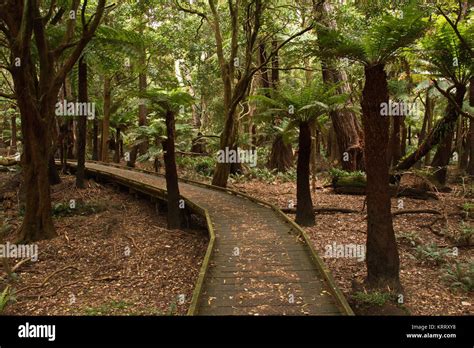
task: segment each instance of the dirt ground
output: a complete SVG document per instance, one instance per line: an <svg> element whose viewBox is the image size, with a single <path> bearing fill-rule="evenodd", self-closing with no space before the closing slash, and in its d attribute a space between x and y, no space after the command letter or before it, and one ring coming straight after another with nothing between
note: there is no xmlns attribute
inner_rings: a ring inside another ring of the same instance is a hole
<svg viewBox="0 0 474 348"><path fill-rule="evenodd" d="M82 315L135 314L184 314L189 304L197 275L207 244L204 231L170 231L166 229L166 217L155 213L153 204L89 180L87 190L79 191L74 188L73 178L65 176L63 183L54 188L53 199L55 203L67 202L71 199L91 205L97 212L55 217L55 221L59 237L53 240L39 243L40 262L23 264L18 272L17 291L17 302L8 307L4 314L59 314ZM473 313L474 293L453 289L445 279L446 268L457 263L474 262L474 247L456 244L456 237L463 228L473 228L472 216L463 214L462 205L474 203L472 196L466 195L461 185L451 185L451 193L437 193L439 200L392 199L392 210L427 209L440 211L443 216L428 214L404 214L393 217L401 264L400 276L403 288L402 304L387 303L383 306L364 307L354 300L354 294L361 291L360 285L366 274L365 261L352 257L327 257L328 245L366 245L366 211L364 207L364 196L342 195L334 194L321 177L312 195L315 208L330 207L356 210L356 213L316 213L316 226L305 228L319 253L330 269L338 285L350 302L357 314L468 315ZM229 187L263 199L285 209L291 200L296 204L296 184L291 182L265 182L254 180L241 183L230 183ZM19 227L15 193L7 193L8 199L3 201L3 216L14 229ZM438 261L420 257L415 247L433 244L449 252ZM0 173L0 184L12 175ZM12 232L6 238L12 238Z"/></svg>
<svg viewBox="0 0 474 348"><path fill-rule="evenodd" d="M6 307L3 315L182 315L187 312L198 274L207 246L206 230L201 229L171 230L166 229L166 216L157 214L154 204L145 199L132 196L127 192L120 192L109 186L103 186L89 179L86 190L77 190L74 186L74 178L65 176L62 183L53 187L53 204L55 208L55 224L58 235L56 239L38 242L39 261L23 263L16 272L14 285L15 301ZM0 221L3 221L4 243L15 241L15 232L22 218L18 214L17 196L14 189L7 192L1 192L5 198L1 203ZM11 173L0 173L0 186L13 177ZM0 275L0 288L4 289L6 275L2 268ZM68 208L71 200L75 200L75 209ZM20 260L11 260L12 267Z"/></svg>
<svg viewBox="0 0 474 348"><path fill-rule="evenodd" d="M461 226L474 227L470 216L461 223L461 216L457 215L461 210L461 206L467 202L473 203L472 198L463 197L460 187L454 185L452 193L438 193L439 200L417 200L409 198L392 199L392 212L402 209L432 209L447 213L447 224L436 215L422 214L411 214L394 216L393 221L399 249L401 267L400 275L403 288L402 311L388 311L388 314L436 315L464 315L473 313L474 294L463 291L452 290L443 279L447 265L462 262L474 261L474 251L472 246L458 246L455 253L453 242L450 238L437 235L441 233L456 236ZM361 291L360 286L366 274L366 266L364 261L356 258L338 257L325 257L329 245L345 245L349 244L366 245L366 210L362 211L364 204L364 196L343 195L334 194L324 181L317 181L316 190L312 195L314 208L330 207L345 208L360 211L356 213L317 213L315 227L305 228L320 255L329 267L338 285L350 301L356 290ZM275 182L269 183L254 180L250 182L232 184L230 187L270 202L282 208L287 208L291 199L296 205L296 187L294 183ZM432 260L417 259L415 245L428 245L433 243L452 252L448 253L443 264L435 264ZM385 308L370 310L370 314L385 314ZM354 308L356 313L366 314L364 308Z"/></svg>

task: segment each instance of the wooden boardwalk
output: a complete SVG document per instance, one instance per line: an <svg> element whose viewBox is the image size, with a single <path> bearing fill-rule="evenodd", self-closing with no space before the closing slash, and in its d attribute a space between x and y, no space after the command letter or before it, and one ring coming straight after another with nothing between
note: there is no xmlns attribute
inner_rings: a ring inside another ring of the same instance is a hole
<svg viewBox="0 0 474 348"><path fill-rule="evenodd" d="M190 183L180 182L180 193L184 197L207 211L213 226L215 238L208 265L202 279L202 288L199 288L194 314L203 315L337 315L352 314L349 306L333 282L326 268L317 262L301 235L273 209L245 198L222 191ZM89 162L86 165L88 174L111 175L110 180L121 178L120 182L133 182L149 185L164 190L166 186L163 176Z"/></svg>

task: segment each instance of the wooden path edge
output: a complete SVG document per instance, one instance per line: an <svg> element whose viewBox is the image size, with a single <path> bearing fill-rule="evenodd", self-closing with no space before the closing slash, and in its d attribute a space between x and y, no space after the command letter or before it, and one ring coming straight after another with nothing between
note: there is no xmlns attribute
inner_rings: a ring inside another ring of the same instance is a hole
<svg viewBox="0 0 474 348"><path fill-rule="evenodd" d="M321 259L315 250L307 234L297 223L292 220L276 206L270 203L238 191L184 178L178 178L182 182L215 190L242 197L255 203L261 205L271 208L283 221L291 226L302 237L306 247L304 248L328 285L331 293L336 300L338 306L344 315L354 316L354 312L348 303L345 297L335 282L330 271ZM209 242L203 262L201 266L189 309L186 315L191 316L197 315L198 310L198 303L209 267L210 261L214 250L215 236L214 230L210 216L207 210L194 202L181 195L187 204L198 214L205 218L209 237ZM120 182L136 190L149 195L157 192L160 198L166 198L166 190L147 184L135 182L124 182L123 178L117 176L111 173L85 167L87 172L94 172L106 176L111 177ZM98 161L87 161L86 164L89 163L144 173L149 175L166 177L162 174L142 169L123 166L113 163L105 163ZM76 162L68 161L67 164L71 169L76 166Z"/></svg>

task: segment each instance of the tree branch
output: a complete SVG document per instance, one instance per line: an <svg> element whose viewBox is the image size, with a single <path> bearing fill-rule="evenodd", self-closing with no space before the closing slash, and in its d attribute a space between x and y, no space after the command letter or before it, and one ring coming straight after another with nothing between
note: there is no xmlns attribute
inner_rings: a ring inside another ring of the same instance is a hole
<svg viewBox="0 0 474 348"><path fill-rule="evenodd" d="M467 112L463 110L461 106L459 106L455 99L453 97L449 92L443 90L438 84L436 80L432 80L436 89L445 97L447 98L449 102L453 105L458 113L472 120L474 120L474 116Z"/></svg>

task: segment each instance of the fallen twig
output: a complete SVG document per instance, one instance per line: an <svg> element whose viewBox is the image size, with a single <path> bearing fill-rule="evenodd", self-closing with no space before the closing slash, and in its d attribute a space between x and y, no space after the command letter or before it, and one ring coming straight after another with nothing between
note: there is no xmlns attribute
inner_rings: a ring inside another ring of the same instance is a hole
<svg viewBox="0 0 474 348"><path fill-rule="evenodd" d="M73 269L79 271L80 271L77 267L71 266L67 266L65 267L55 271L46 277L41 284L37 285L28 286L18 290L16 293L17 294L21 293L27 290L40 288L44 287L49 280L54 276L59 273L69 269Z"/></svg>
<svg viewBox="0 0 474 348"><path fill-rule="evenodd" d="M323 207L319 208L315 208L312 210L316 213L359 213L359 211L351 209L334 207ZM280 210L285 213L294 214L296 213L296 208L281 208Z"/></svg>

